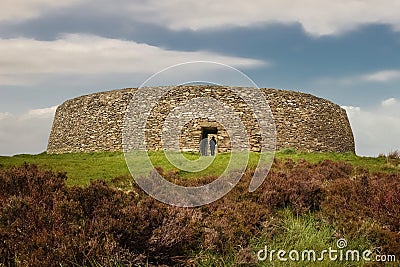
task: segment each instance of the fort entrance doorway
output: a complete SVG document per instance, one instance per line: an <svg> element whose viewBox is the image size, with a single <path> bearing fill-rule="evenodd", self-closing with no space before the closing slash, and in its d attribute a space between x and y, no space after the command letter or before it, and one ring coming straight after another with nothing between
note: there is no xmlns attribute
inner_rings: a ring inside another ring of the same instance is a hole
<svg viewBox="0 0 400 267"><path fill-rule="evenodd" d="M217 127L203 127L202 126L201 131L200 151L200 152L202 156L206 156L208 155L209 143L209 139L213 136L217 139L218 130Z"/></svg>

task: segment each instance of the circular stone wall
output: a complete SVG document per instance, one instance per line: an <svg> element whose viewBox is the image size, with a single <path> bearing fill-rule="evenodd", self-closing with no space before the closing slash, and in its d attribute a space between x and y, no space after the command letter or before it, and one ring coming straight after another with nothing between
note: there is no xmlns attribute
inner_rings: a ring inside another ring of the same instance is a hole
<svg viewBox="0 0 400 267"><path fill-rule="evenodd" d="M268 101L275 121L276 133L276 149L293 148L301 151L342 152L355 152L354 138L346 112L339 106L329 101L307 94L297 92L271 89L260 89ZM122 129L124 122L126 109L136 90L132 88L104 92L78 97L65 102L57 108L47 148L47 153L63 153L109 151L122 151ZM212 97L232 107L238 113L246 128L249 138L250 146L253 151L260 151L259 133L254 115L240 99L228 91L230 87L202 86L180 86L165 96L157 104L150 115L147 123L146 140L148 150L162 150L161 139L162 126L169 112L180 103L199 97ZM218 141L218 151L223 152L229 151L230 143L226 132L222 125L215 121L203 118L189 122L179 137L179 147L184 151L199 151L199 144L204 134L215 135Z"/></svg>

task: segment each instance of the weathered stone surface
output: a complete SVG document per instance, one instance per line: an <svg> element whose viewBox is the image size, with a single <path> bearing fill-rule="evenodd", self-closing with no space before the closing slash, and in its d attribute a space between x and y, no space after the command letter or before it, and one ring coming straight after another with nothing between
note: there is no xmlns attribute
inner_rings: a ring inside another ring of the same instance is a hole
<svg viewBox="0 0 400 267"><path fill-rule="evenodd" d="M278 150L285 148L295 148L302 151L341 152L355 152L355 147L353 134L345 110L331 102L311 95L298 92L270 89L260 89L268 101L274 118L276 130L276 146ZM68 100L58 107L55 117L47 149L47 153L91 152L100 151L122 151L122 129L127 108L137 89L131 88L99 93L83 96ZM148 118L146 135L147 149L154 150L162 150L161 135L164 124L171 112L181 104L191 99L202 97L208 97L215 98L234 110L245 126L252 151L260 151L260 132L254 113L245 101L230 91L228 87L202 86L182 86L171 91L160 99ZM224 126L213 117L193 119L186 123L179 137L179 148L184 151L198 151L203 127L217 128L218 151L222 152L229 151L231 147L231 142ZM194 108L188 112L181 114L182 118L189 118L210 108L205 105L202 109ZM146 105L150 100L145 99L141 105ZM212 110L216 113L222 110Z"/></svg>

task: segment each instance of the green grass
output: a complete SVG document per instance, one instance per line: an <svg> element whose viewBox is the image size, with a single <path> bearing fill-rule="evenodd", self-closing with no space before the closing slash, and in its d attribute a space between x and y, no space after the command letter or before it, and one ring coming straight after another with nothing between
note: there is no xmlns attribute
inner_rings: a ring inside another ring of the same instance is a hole
<svg viewBox="0 0 400 267"><path fill-rule="evenodd" d="M67 185L88 185L91 180L102 179L109 181L117 177L129 177L131 176L125 161L124 154L120 152L99 152L97 153L49 154L44 153L36 155L23 154L10 157L4 156L0 156L0 167L8 167L25 163L37 164L38 166L58 172L66 172L68 177ZM178 172L180 177L184 179L197 178L207 176L218 176L224 171L230 160L230 154L220 154L215 158L210 167L200 172L195 173L184 171L180 171L167 160L162 152L157 152L151 151L149 155L152 162L155 167L161 167L165 172L172 171ZM249 162L249 166L254 166L259 158L258 153L251 153ZM185 153L184 156L191 160L197 159L199 155L192 153ZM144 159L138 159L139 162Z"/></svg>
<svg viewBox="0 0 400 267"><path fill-rule="evenodd" d="M36 164L41 167L59 172L67 172L68 179L67 181L67 185L86 185L90 183L90 180L101 179L110 180L115 177L130 175L122 153L114 152L105 152L103 153L86 153L66 154L52 155L44 153L36 155L28 155L24 154L11 157L0 157L0 166L7 167L7 166L20 165L26 162Z"/></svg>
<svg viewBox="0 0 400 267"><path fill-rule="evenodd" d="M313 163L317 163L326 160L339 161L343 161L351 164L356 167L361 167L373 172L396 173L400 171L400 161L398 160L388 161L386 157L360 157L353 153L322 153L316 152L312 153L302 152L287 153L286 151L281 151L276 154L276 158L281 159L290 158L296 161L303 159L309 162Z"/></svg>
<svg viewBox="0 0 400 267"><path fill-rule="evenodd" d="M364 266L365 262L362 258L363 251L368 250L373 250L373 246L368 241L362 237L355 239L346 239L348 246L343 249L345 260L346 250L356 250L360 252L360 261L350 261L341 260L331 261L328 254L324 254L324 260L320 261L317 259L321 257L321 252L330 248L338 251L337 244L338 237L334 237L335 231L334 227L319 219L312 213L300 216L295 215L290 209L284 209L279 212L279 214L265 225L265 229L259 232L250 242L253 258L261 250L265 250L266 245L268 249L268 258L264 261L258 261L254 259L251 266L274 266L278 267L291 266L319 266L323 267L356 266ZM210 251L206 251L197 256L197 266L237 266L243 264L237 251L233 251L227 255L223 255ZM287 254L294 250L299 251L300 261L294 261L290 260L289 255L284 256L289 260L282 263L277 257L277 251L284 250ZM311 261L301 259L301 252L311 250L316 251L316 262L311 257ZM271 261L269 257L272 250L275 250Z"/></svg>
<svg viewBox="0 0 400 267"><path fill-rule="evenodd" d="M39 166L56 171L67 172L68 179L67 185L86 185L90 183L90 180L102 179L109 181L116 177L130 177L129 171L126 165L123 153L119 152L99 152L97 153L83 153L51 155L44 153L36 155L31 155L23 154L10 157L4 156L0 156L0 167L6 167L23 164L24 162L37 164ZM365 168L373 172L381 172L392 173L399 172L400 168L400 162L392 161L389 163L385 157L376 158L368 157L359 157L352 153L311 153L297 152L293 150L284 150L275 154L276 158L279 159L289 158L295 160L304 159L310 162L315 163L325 160L342 161ZM167 161L163 153L154 151L149 153L152 162L154 166L161 167L165 172L174 171L178 173L181 178L186 179L197 178L207 176L218 176L224 171L230 160L230 154L218 154L215 158L210 167L200 172L195 173L179 170ZM253 169L259 158L259 153L250 153L249 166ZM199 156L194 153L184 153L184 157L190 160L196 160Z"/></svg>
<svg viewBox="0 0 400 267"><path fill-rule="evenodd" d="M303 261L300 254L300 261L291 261L287 254L288 262L283 262L279 261L276 254L275 255L272 262L268 259L260 263L259 266L271 266L271 263L275 266L352 266L362 266L366 263L360 259L360 261L339 261L341 260L331 261L328 254L324 254L324 260L318 261L321 256L321 252L330 248L334 250L338 250L336 243L338 239L334 237L335 229L321 220L316 219L314 214L308 214L301 216L297 216L289 209L281 210L280 219L277 225L273 225L277 232L271 237L270 233L266 232L264 237L256 237L253 241L253 247L255 252L264 249L267 245L269 253L272 250L284 250L288 253L293 250L301 252L313 249L316 253L316 261ZM363 251L373 249L363 237L356 240L346 239L348 246L342 251L353 250L358 250L361 256Z"/></svg>

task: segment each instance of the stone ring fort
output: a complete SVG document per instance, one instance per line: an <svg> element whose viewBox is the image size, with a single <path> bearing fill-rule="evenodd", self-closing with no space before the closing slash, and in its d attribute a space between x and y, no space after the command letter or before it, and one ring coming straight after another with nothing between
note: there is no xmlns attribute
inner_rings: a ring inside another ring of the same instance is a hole
<svg viewBox="0 0 400 267"><path fill-rule="evenodd" d="M300 151L313 152L356 152L352 130L345 110L330 101L307 94L291 91L262 88L261 91L267 100L274 118L276 130L276 149L294 148ZM122 151L122 130L127 107L138 88L130 88L98 93L82 96L66 101L58 107L56 113L48 143L47 152L51 154L108 151ZM199 143L203 136L215 134L219 135L218 152L225 152L229 150L229 141L225 139L224 129L216 122L212 120L204 119L189 123L180 136L182 151L199 151ZM180 96L190 98L190 94L206 96L211 89L216 94L223 94L227 90L222 87L200 86L182 86ZM148 148L152 150L158 150L162 149L160 137L162 129L159 127L152 130L148 137L150 141ZM160 125L162 119L161 115L165 112L164 108L172 108L168 102L164 107L160 105L153 118L154 125ZM256 151L260 148L256 139L249 139L252 150ZM249 125L253 124L251 116L243 114L244 124ZM236 98L226 99L237 107L241 107Z"/></svg>

